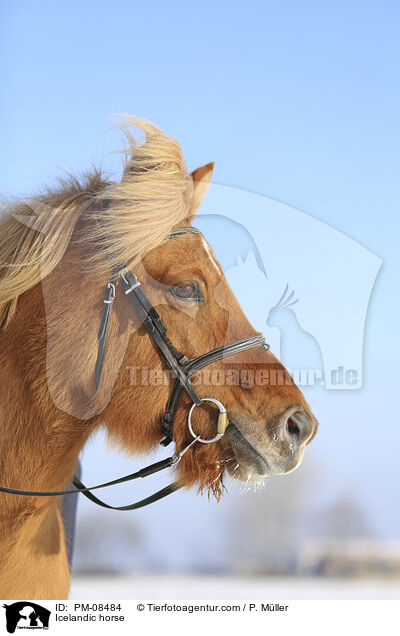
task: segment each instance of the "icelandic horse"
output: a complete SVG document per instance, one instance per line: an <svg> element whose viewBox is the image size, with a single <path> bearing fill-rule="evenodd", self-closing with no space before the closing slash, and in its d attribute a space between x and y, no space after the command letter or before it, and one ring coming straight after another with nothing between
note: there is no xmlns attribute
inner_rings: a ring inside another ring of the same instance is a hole
<svg viewBox="0 0 400 636"><path fill-rule="evenodd" d="M114 183L95 170L79 181L72 177L41 196L10 205L0 220L0 348L1 354L0 485L8 488L42 491L62 490L72 477L80 453L88 438L103 424L111 441L130 453L145 453L156 447L163 437L161 421L175 379L145 328L117 282L113 311L110 315L100 384L96 385L94 374L98 352L98 331L104 305L104 292L115 270L123 262L132 270L167 328L169 341L190 360L227 343L256 335L228 285L213 252L200 232L174 231L191 226L210 183L213 166L212 162L188 174L179 144L151 123L127 117L122 126L127 143L122 180ZM256 347L210 365L226 380L209 387L199 371L192 380L200 399L210 395L226 407L229 424L224 435L214 444L192 443L175 468L178 482L186 488L195 486L220 497L225 472L246 483L261 481L273 474L291 472L302 460L304 449L317 430L317 423L301 392L274 354L262 347ZM59 497L19 496L0 491L0 599L59 599L68 597L70 577ZM191 401L186 391L182 391L172 432L177 453L193 440L186 424ZM214 404L206 402L192 414L196 433L206 439L215 436L216 412ZM150 383L130 382L129 367L152 369L167 380ZM250 389L243 378L247 372L256 372L257 381ZM131 132L132 126L144 132L144 140Z"/></svg>

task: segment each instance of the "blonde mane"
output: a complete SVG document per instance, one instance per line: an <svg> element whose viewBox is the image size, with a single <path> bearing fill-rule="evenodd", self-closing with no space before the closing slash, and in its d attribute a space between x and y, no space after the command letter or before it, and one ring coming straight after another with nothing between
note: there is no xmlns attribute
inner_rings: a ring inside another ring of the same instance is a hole
<svg viewBox="0 0 400 636"><path fill-rule="evenodd" d="M80 181L74 178L61 180L58 190L49 190L44 195L10 205L4 210L0 225L1 238L0 249L0 326L6 326L15 314L18 298L52 272L62 259L71 240L83 245L83 265L99 271L119 266L125 262L134 263L155 247L163 242L172 228L190 216L193 193L193 182L187 171L180 146L176 140L167 136L155 125L147 121L125 116L118 126L123 133L128 146L124 150L125 159L123 177L119 183L110 182L94 169ZM133 137L132 128L137 129L143 133Z"/></svg>

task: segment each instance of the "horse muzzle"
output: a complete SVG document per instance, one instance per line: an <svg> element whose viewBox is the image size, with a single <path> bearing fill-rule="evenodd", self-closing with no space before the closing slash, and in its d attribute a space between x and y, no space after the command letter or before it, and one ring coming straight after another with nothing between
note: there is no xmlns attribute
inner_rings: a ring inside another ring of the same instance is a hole
<svg viewBox="0 0 400 636"><path fill-rule="evenodd" d="M315 419L304 410L301 406L293 405L277 416L273 418L266 424L242 414L236 415L229 415L229 425L226 431L226 436L231 444L235 459L232 463L229 472L234 478L250 483L259 482L274 474L284 474L292 471L299 466L302 460L306 444L310 441L316 431L317 423Z"/></svg>

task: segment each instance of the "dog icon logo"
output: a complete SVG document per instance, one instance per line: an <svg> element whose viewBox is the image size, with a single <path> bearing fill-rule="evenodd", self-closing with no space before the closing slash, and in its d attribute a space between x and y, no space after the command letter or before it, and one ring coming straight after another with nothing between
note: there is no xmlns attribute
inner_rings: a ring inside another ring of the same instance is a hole
<svg viewBox="0 0 400 636"><path fill-rule="evenodd" d="M50 616L51 612L47 609L31 601L20 601L9 605L5 604L3 606L6 611L6 626L8 633L13 634L16 629L48 629Z"/></svg>

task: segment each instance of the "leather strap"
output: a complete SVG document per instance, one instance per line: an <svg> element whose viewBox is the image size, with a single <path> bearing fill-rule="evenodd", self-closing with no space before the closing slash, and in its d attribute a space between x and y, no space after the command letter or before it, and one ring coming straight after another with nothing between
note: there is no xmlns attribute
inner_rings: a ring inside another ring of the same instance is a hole
<svg viewBox="0 0 400 636"><path fill-rule="evenodd" d="M191 361L174 347L168 337L166 328L159 315L142 289L140 283L132 272L122 265L121 267L113 271L112 281L108 283L104 300L104 308L98 335L99 344L95 370L96 389L99 386L104 358L106 339L116 290L115 285L118 278L125 293L134 307L142 323L160 350L166 362L177 376L168 401L163 422L163 432L167 437L160 443L166 447L173 439L173 422L181 393L185 389L195 406L203 402L193 387L190 378L195 372L216 361L252 348L260 346L268 348L262 335L251 336L212 350ZM153 464L127 476L88 488L74 475L73 482L77 489L58 491L29 491L0 487L0 492L17 495L50 497L81 493L98 505L112 510L133 510L148 505L165 497L181 487L178 483L174 482L150 496L138 502L125 506L112 506L102 501L92 494L93 490L99 489L145 477L172 466L178 462L182 456L198 438L196 438L181 452ZM168 238L172 238L188 233L199 233L196 228L182 227L171 233ZM105 206L109 206L109 200L105 200Z"/></svg>
<svg viewBox="0 0 400 636"><path fill-rule="evenodd" d="M103 364L105 351L105 347L109 324L110 317L115 296L115 285L120 275L123 282L122 273L128 280L131 276L136 279L131 283L139 285L136 278L124 264L121 265L113 270L112 280L107 286L104 302L105 305L98 334L98 339L99 343L95 369L95 379L96 391L99 387ZM136 295L140 301L138 305L130 298L138 312L140 311L139 304L143 306L145 313L142 318L143 323L151 335L154 335L151 324L154 320L154 325L160 330L160 334L162 339L178 362L179 366L188 362L187 357L180 353L173 345L167 336L166 329L159 316L147 297L142 290L138 291ZM199 229L189 226L186 227L182 226L173 231L168 235L167 239L171 239L186 234L196 234L200 233ZM169 359L169 365L175 372L179 378L179 367L174 366L174 359ZM108 209L111 201L108 199L103 199L103 209ZM198 398L197 394L193 390L191 397L197 403ZM169 356L166 349L159 345L165 357ZM188 384L187 388L190 394L191 388ZM151 321L147 324L147 320Z"/></svg>
<svg viewBox="0 0 400 636"><path fill-rule="evenodd" d="M161 351L167 364L175 374L178 382L180 382L187 392L194 403L200 406L201 400L194 389L180 365L187 363L188 359L174 348L168 338L166 328L157 312L143 291L139 282L133 273L129 270L125 269L121 274L120 280L125 293L133 305L141 321Z"/></svg>
<svg viewBox="0 0 400 636"><path fill-rule="evenodd" d="M110 317L115 296L115 283L113 282L108 283L104 300L104 308L98 335L98 339L99 343L98 347L98 351L95 369L95 377L96 389L98 389L101 375L104 356L106 339L108 330Z"/></svg>
<svg viewBox="0 0 400 636"><path fill-rule="evenodd" d="M0 487L0 492L25 496L41 496L45 497L56 496L60 496L79 493L88 494L90 491L104 488L122 483L128 482L139 478L143 478L172 466L177 462L177 457L174 455L165 459L152 464L136 472L89 488L84 486L75 475L72 482L79 487L77 489L73 489L57 491L31 491L21 490L4 487ZM75 482L79 482L79 485Z"/></svg>
<svg viewBox="0 0 400 636"><path fill-rule="evenodd" d="M247 350L257 347L262 347L268 350L270 347L265 342L264 336L257 334L247 338L241 339L217 348L206 353L189 362L183 367L182 371L188 380L196 372L214 362ZM176 411L183 388L179 380L176 380L172 389L167 405L165 414L163 420L163 432L166 437L161 441L161 445L166 446L173 441L173 434L172 427Z"/></svg>
<svg viewBox="0 0 400 636"><path fill-rule="evenodd" d="M123 506L113 506L104 502L91 493L90 490L86 489L77 477L74 477L73 482L77 487L79 492L83 494L94 503L105 508L115 510L126 511L138 509L153 503L171 494L182 487L175 481L147 498L131 504Z"/></svg>

